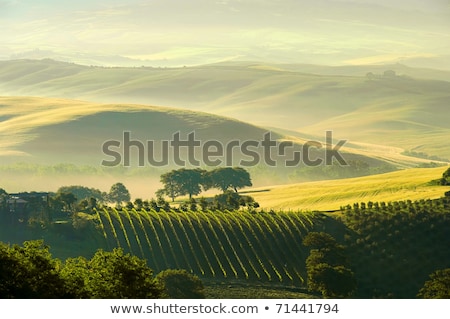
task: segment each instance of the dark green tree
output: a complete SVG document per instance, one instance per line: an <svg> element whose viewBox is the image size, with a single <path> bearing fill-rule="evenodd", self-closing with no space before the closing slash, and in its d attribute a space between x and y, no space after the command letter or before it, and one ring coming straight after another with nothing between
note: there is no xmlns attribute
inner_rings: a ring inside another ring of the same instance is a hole
<svg viewBox="0 0 450 319"><path fill-rule="evenodd" d="M129 254L124 254L122 249L115 249L111 252L107 252L99 249L90 260L80 257L73 259L68 259L61 271L63 277L67 283L68 291L79 298L110 299L146 299L161 298L162 292L153 275L153 270L148 267L145 261Z"/></svg>
<svg viewBox="0 0 450 319"><path fill-rule="evenodd" d="M441 179L440 180L440 184L445 186L446 185L450 185L450 168L448 168L443 174Z"/></svg>
<svg viewBox="0 0 450 319"><path fill-rule="evenodd" d="M89 285L92 292L92 298L117 299L122 299L127 298L140 299L159 298L161 295L161 290L157 285L153 275L153 270L148 267L145 261L129 254L124 254L122 249L115 249L111 252L106 252L102 250L97 251L88 264L88 268L93 274L89 281Z"/></svg>
<svg viewBox="0 0 450 319"><path fill-rule="evenodd" d="M136 198L133 204L134 204L135 209L139 211L143 208L144 204L143 205L143 200L140 198Z"/></svg>
<svg viewBox="0 0 450 319"><path fill-rule="evenodd" d="M164 174L161 177L161 182L164 188L157 193L166 195L172 199L172 202L178 196L185 195L189 195L190 200L193 195L197 195L201 193L202 189L202 185L204 185L204 175L206 171L199 169L189 169L181 168L183 169L174 170Z"/></svg>
<svg viewBox="0 0 450 319"><path fill-rule="evenodd" d="M74 194L77 199L77 200L81 201L82 200L89 200L89 198L93 198L97 200L98 201L103 201L105 200L104 196L107 194L102 193L99 189L84 187L86 186L75 185L71 185L73 186L63 186L58 189L57 193L70 193Z"/></svg>
<svg viewBox="0 0 450 319"><path fill-rule="evenodd" d="M61 203L62 205L63 210L67 212L73 212L74 210L74 205L77 201L77 197L72 193L70 192L60 191L62 192L57 192L55 196L54 197L55 201Z"/></svg>
<svg viewBox="0 0 450 319"><path fill-rule="evenodd" d="M252 186L251 178L249 173L245 169L238 167L230 168L232 167L225 167L223 168L218 168L207 173L207 183L206 181L207 188L218 188L224 192L231 188L236 192L240 189L248 186Z"/></svg>
<svg viewBox="0 0 450 319"><path fill-rule="evenodd" d="M182 195L189 195L190 200L193 195L197 195L201 193L202 189L204 170L200 169L181 169L178 170L180 186L180 190Z"/></svg>
<svg viewBox="0 0 450 319"><path fill-rule="evenodd" d="M420 290L417 297L427 299L450 299L450 267L445 269L436 271L430 275L430 280L426 281L424 285Z"/></svg>
<svg viewBox="0 0 450 319"><path fill-rule="evenodd" d="M65 288L64 280L59 276L60 261L52 258L48 247L44 245L43 241L25 241L22 247L17 245L9 246L0 242L0 298L41 299L66 298L73 297Z"/></svg>
<svg viewBox="0 0 450 319"><path fill-rule="evenodd" d="M221 209L236 210L240 208L241 206L250 208L251 209L259 207L259 204L255 201L253 197L249 196L241 196L240 194L230 190L226 190L223 194L219 194L214 197L212 204L212 208L217 209Z"/></svg>
<svg viewBox="0 0 450 319"><path fill-rule="evenodd" d="M350 296L355 289L356 285L353 272L349 269L343 266L332 266L326 263L320 263L312 266L307 264L308 270L308 289L315 291L319 291L326 298L345 298Z"/></svg>
<svg viewBox="0 0 450 319"><path fill-rule="evenodd" d="M320 292L326 298L343 298L351 296L356 288L356 283L353 272L349 269L344 247L338 244L332 236L323 232L309 232L302 241L304 245L312 248L306 261L306 265L308 280L308 290Z"/></svg>
<svg viewBox="0 0 450 319"><path fill-rule="evenodd" d="M304 245L313 249L325 249L334 248L339 245L338 244L335 239L335 238L328 234L329 233L321 232L309 232L303 239L303 245Z"/></svg>
<svg viewBox="0 0 450 319"><path fill-rule="evenodd" d="M89 268L89 262L86 258L82 257L76 258L70 258L66 260L60 272L60 277L64 280L65 286L66 291L74 298L79 299L88 299L92 297L93 293L89 279L91 278L92 274Z"/></svg>
<svg viewBox="0 0 450 319"><path fill-rule="evenodd" d="M185 270L175 270L169 269L161 272L156 276L156 280L162 289L164 294L164 298L177 299L200 299L205 298L205 291L204 286L202 282L198 276L189 273Z"/></svg>

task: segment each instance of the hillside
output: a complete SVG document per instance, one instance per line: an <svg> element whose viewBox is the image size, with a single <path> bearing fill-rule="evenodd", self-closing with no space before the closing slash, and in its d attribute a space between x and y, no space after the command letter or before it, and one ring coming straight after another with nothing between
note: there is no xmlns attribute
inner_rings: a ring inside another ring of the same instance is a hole
<svg viewBox="0 0 450 319"><path fill-rule="evenodd" d="M386 202L391 201L430 199L442 197L444 192L450 190L450 187L436 186L430 186L429 182L441 177L446 168L431 168L409 169L384 174L347 179L310 182L253 189L247 192L250 195L266 209L283 210L318 210L322 211L331 210L339 210L340 206L352 205L353 203L382 201Z"/></svg>
<svg viewBox="0 0 450 319"><path fill-rule="evenodd" d="M2 179L1 186L10 192L32 190L55 190L63 185L77 184L88 185L104 190L119 179L129 185L132 195L151 199L154 192L159 186L159 177L163 172L180 165L175 162L175 149L169 148L167 152L167 163L160 165L150 163L149 158L160 162L165 152L161 142L171 141L176 133L180 132L180 140L186 140L188 135L193 132L201 145L194 149L193 155L202 167L209 168L203 146L206 141L213 141L222 145L222 155L213 156L208 160L219 160L222 165L239 166L242 161L252 159L240 147L228 148L229 143L233 142L241 145L246 141L255 141L260 146L249 149L257 153L258 162L249 167L255 185L279 184L290 176L295 176L295 180L325 179L329 177L324 166L314 167L313 173L306 177L301 172L304 163L291 167L286 167L285 161L292 158L292 154L279 155L275 147L271 156L276 162L276 167L267 167L261 142L269 130L226 117L201 112L170 108L131 104L102 104L75 100L23 97L0 97L0 117L2 121L0 129L0 147ZM394 170L391 161L368 154L357 153L349 149L342 155L346 160L367 165L367 170L358 174L368 174L382 170ZM189 151L186 147L180 147L179 158L190 166ZM143 145L125 147L125 132L129 132L129 140ZM312 148L310 158L324 157L323 151ZM272 133L272 139L279 141L289 139L281 133ZM107 149L108 153L102 148L103 143L113 141L119 144ZM307 141L294 138L292 143L298 148ZM115 168L110 166L118 158ZM155 143L149 147L148 141ZM125 162L129 153L129 163Z"/></svg>
<svg viewBox="0 0 450 319"><path fill-rule="evenodd" d="M103 159L101 146L106 141L112 140L123 141L123 132L130 132L130 140L136 140L145 144L149 140L170 140L176 132L180 132L180 139L187 139L186 135L195 131L196 137L201 140L210 139L225 143L230 140L255 139L261 139L267 130L229 118L204 113L178 109L144 105L122 104L103 104L72 100L19 97L0 97L0 118L2 119L0 153L32 156L37 161L48 163L55 163L68 161L78 164L99 164ZM280 138L279 135L274 134L274 138Z"/></svg>
<svg viewBox="0 0 450 319"><path fill-rule="evenodd" d="M89 67L47 60L0 61L0 95L27 95L72 98L94 101L115 103L120 102L171 106L229 116L253 124L292 130L315 136L322 136L325 130L333 130L337 138L415 151L450 159L447 138L450 133L448 121L443 115L450 100L449 72L409 68L402 65L335 67L325 67L306 65L280 65L245 62L231 62L183 68L112 68ZM390 69L396 74L383 74Z"/></svg>

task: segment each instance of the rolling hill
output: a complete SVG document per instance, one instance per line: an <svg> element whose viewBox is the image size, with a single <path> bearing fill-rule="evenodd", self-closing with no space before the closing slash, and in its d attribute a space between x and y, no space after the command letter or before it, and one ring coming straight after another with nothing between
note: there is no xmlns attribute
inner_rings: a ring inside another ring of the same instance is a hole
<svg viewBox="0 0 450 319"><path fill-rule="evenodd" d="M0 147L2 179L0 185L9 191L54 190L64 185L77 184L100 188L106 191L111 184L119 179L129 185L132 195L150 198L159 185L159 176L167 170L184 166L175 162L175 149L169 146L178 132L181 140L186 140L192 132L200 143L191 155L186 147L180 147L179 158L189 166L196 166L190 156L203 168L212 168L206 161L204 143L212 141L221 145L223 153L209 156L209 160L219 160L221 165L240 166L243 160L259 159L249 167L255 185L279 184L295 175L295 180L323 179L328 177L324 166L316 167L308 178L301 173L304 162L288 168L284 163L292 157L293 147L283 157L274 146L270 155L277 163L274 168L265 163L265 150L260 144L269 130L226 117L180 109L132 104L104 104L72 100L29 97L0 97ZM341 154L347 161L353 163L364 163L368 165L366 175L377 169L395 169L390 160L356 152L349 148ZM299 149L308 139L291 138L280 133L272 132L271 137L279 142L289 140ZM250 149L253 155L238 147L228 147L233 143L240 146L249 141L259 144ZM323 149L311 148L310 158L326 158ZM148 160L161 161L164 153L163 142L168 142L166 157L168 161L162 165L153 164ZM119 144L104 149L104 143L112 141ZM127 140L142 144L125 146ZM126 154L129 154L129 163L126 163ZM125 138L125 131L130 136Z"/></svg>
<svg viewBox="0 0 450 319"><path fill-rule="evenodd" d="M325 130L333 130L336 137L354 142L393 147L438 156L442 158L450 158L448 143L450 128L447 117L443 116L450 101L450 72L410 68L399 64L382 66L327 67L305 65L281 65L244 62L231 62L182 68L112 68L90 67L48 60L17 60L0 62L0 95L28 95L89 100L105 103L139 103L170 106L228 116L263 127L278 127L318 137L323 135Z"/></svg>

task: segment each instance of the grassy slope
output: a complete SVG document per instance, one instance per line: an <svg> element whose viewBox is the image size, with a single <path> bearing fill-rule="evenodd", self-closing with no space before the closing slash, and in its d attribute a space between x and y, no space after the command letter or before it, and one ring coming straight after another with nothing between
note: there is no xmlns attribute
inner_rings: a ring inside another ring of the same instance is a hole
<svg viewBox="0 0 450 319"><path fill-rule="evenodd" d="M287 210L291 209L312 210L334 210L346 205L358 202L377 201L415 200L419 199L438 198L443 196L444 192L449 190L449 187L435 186L430 186L426 184L430 181L441 177L446 168L440 167L441 168L419 169L409 169L391 173L349 179L312 182L288 185L284 185L261 189L255 189L255 192L249 192L261 206L267 209Z"/></svg>
<svg viewBox="0 0 450 319"><path fill-rule="evenodd" d="M323 68L315 66L289 65L269 66L252 63L231 63L175 69L129 68L92 68L48 61L17 61L0 63L0 92L6 94L52 96L86 99L100 101L119 101L146 103L184 107L226 115L259 125L281 127L322 136L325 130L334 130L337 137L363 142L393 146L450 158L447 139L450 133L448 122L444 115L449 101L450 83L445 81L448 75L438 72L408 68L401 65L391 65L384 68L396 70L399 75L428 78L427 80L405 77L388 78L380 76L383 71L382 67ZM379 75L375 80L368 80L365 75L368 71ZM429 80L431 77L442 81Z"/></svg>
<svg viewBox="0 0 450 319"><path fill-rule="evenodd" d="M184 140L186 134L196 130L196 137L214 139L220 141L227 141L231 139L261 139L267 130L229 118L199 112L170 108L128 104L102 104L71 100L42 98L20 97L0 97L0 119L4 119L0 128L0 153L7 154L15 150L29 151L33 156L40 152L57 152L59 149L62 156L66 147L68 152L71 146L83 149L94 148L97 152L103 142L112 139L121 139L123 131L131 131L131 139L139 139L140 141L166 139L171 138L174 133L180 131Z"/></svg>
<svg viewBox="0 0 450 319"><path fill-rule="evenodd" d="M76 184L99 188L106 191L115 182L122 181L129 187L133 197L152 198L155 190L160 187L159 177L168 167L156 168L145 162L146 167L141 170L103 171L100 162L112 159L101 152L101 147L104 142L112 139L122 141L124 131L131 131L131 138L144 143L148 140L171 140L173 134L179 131L183 140L188 133L195 131L196 139L221 141L223 145L232 140L244 141L249 140L260 141L268 130L229 118L200 112L171 108L132 104L104 104L74 100L30 97L0 97L0 153L2 166L6 165L2 175L1 186L11 192L39 190L54 191L63 185ZM280 183L290 171L281 166L274 170L273 168L262 170L251 168L255 183L259 178L259 185ZM74 172L61 167L54 169L48 168L60 163L70 163L79 166L89 165L93 168L78 172ZM349 153L347 159L358 158L375 166L384 164L383 160L373 159L371 154L355 155ZM239 151L233 150L234 166L242 156ZM136 148L132 148L131 157L135 165L137 158ZM282 134L272 134L273 139L280 138ZM160 159L157 145L155 158ZM25 162L31 165L18 165L17 162ZM34 166L35 164L43 165L47 168ZM198 153L195 158L202 159ZM305 141L293 139L300 143ZM220 160L225 161L225 155Z"/></svg>

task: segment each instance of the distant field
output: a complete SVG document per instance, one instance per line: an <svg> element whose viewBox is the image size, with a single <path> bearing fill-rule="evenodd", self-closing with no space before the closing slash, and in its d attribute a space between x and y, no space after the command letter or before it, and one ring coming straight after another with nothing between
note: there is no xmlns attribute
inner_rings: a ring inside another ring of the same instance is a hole
<svg viewBox="0 0 450 319"><path fill-rule="evenodd" d="M450 132L447 113L450 96L449 72L408 68L401 65L363 66L348 68L336 68L301 65L269 65L249 62L216 64L182 68L97 68L46 60L38 61L26 60L0 62L0 95L26 95L78 99L107 103L137 103L170 106L228 116L249 123L264 127L277 127L320 137L328 130L334 130L334 137L359 142L382 145L420 152L445 158L450 158L448 139ZM396 75L384 76L386 70L391 70Z"/></svg>
<svg viewBox="0 0 450 319"><path fill-rule="evenodd" d="M450 187L426 185L429 181L440 178L446 167L432 168L410 169L389 173L364 177L303 183L277 186L255 189L249 193L264 209L287 210L336 210L343 206L357 202L378 201L416 200L420 199L437 198L443 196L444 192L450 190Z"/></svg>

